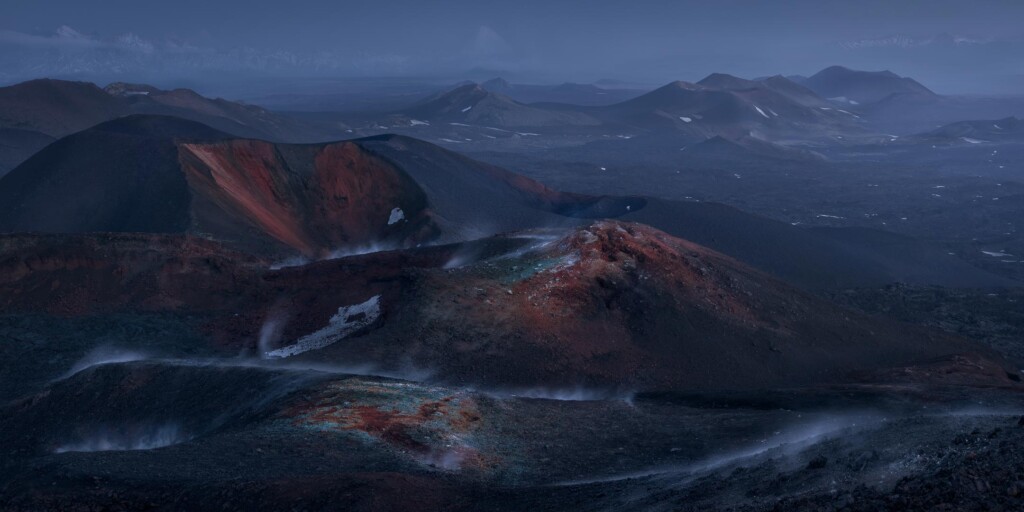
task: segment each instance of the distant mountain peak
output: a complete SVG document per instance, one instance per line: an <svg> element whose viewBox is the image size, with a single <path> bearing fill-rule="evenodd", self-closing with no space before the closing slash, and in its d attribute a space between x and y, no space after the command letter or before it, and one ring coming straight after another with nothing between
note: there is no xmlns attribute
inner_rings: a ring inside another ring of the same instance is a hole
<svg viewBox="0 0 1024 512"><path fill-rule="evenodd" d="M490 91L502 92L510 90L513 86L507 81L503 78L497 77L486 81L481 84L480 83L481 87Z"/></svg>
<svg viewBox="0 0 1024 512"><path fill-rule="evenodd" d="M826 68L805 80L802 84L819 95L826 98L834 98L841 97L861 103L872 103L897 94L911 94L925 96L937 96L934 92L913 79L901 76L888 70L878 71L868 71L854 70L843 66L835 65Z"/></svg>
<svg viewBox="0 0 1024 512"><path fill-rule="evenodd" d="M745 79L729 74L716 72L709 75L696 83L702 86L727 89L746 88L756 87L757 83L753 81Z"/></svg>

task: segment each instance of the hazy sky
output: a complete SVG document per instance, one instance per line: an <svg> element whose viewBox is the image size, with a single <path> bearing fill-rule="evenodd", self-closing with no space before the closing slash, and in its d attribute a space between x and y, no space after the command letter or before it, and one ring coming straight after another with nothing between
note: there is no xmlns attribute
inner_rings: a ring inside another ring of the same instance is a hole
<svg viewBox="0 0 1024 512"><path fill-rule="evenodd" d="M172 78L193 68L272 74L288 73L313 76L408 75L476 76L496 72L524 81L587 81L605 78L654 83L677 79L696 79L715 70L746 76L773 74L809 74L831 64L896 71L917 77L939 89L966 90L1001 80L1013 84L1024 72L1019 52L1024 35L1024 1L799 0L786 2L741 0L665 1L599 1L518 0L514 2L399 0L376 1L298 0L279 1L257 0L4 0L0 20L0 63L8 68L7 81L20 78L21 69L67 74L141 74L145 78Z"/></svg>

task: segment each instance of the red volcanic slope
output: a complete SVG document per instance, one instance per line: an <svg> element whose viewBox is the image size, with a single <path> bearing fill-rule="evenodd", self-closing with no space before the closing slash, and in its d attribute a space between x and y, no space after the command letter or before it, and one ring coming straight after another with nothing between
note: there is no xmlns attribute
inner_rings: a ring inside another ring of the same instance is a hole
<svg viewBox="0 0 1024 512"><path fill-rule="evenodd" d="M216 238L231 239L238 230L244 229L238 222L228 223L223 219L241 219L283 244L311 256L324 256L329 251L346 246L390 241L398 245L410 245L433 238L438 233L427 208L427 200L421 189L400 169L368 153L351 141L317 146L282 147L264 141L236 140L207 144L183 144L179 146L181 165L193 194L193 230L215 234ZM397 208L402 212L402 220L391 222L392 211Z"/></svg>
<svg viewBox="0 0 1024 512"><path fill-rule="evenodd" d="M326 328L339 309L378 297L383 316L344 340L294 357L320 362L375 365L384 369L427 368L442 382L503 387L592 386L645 390L745 389L828 383L846 380L934 382L956 373L958 383L1016 386L1000 369L999 358L963 340L930 330L892 323L839 308L707 249L641 225L603 221L524 251L524 244L540 244L543 232L419 250L378 253L274 271L260 271L253 260L236 264L221 250L205 245L182 254L162 239L51 237L38 241L27 235L0 248L0 296L14 298L0 305L0 311L30 310L72 314L132 310L203 313L212 343L254 350L263 321L274 316L283 322L279 347ZM446 271L446 262L476 257L478 262ZM185 286L200 281L195 290Z"/></svg>
<svg viewBox="0 0 1024 512"><path fill-rule="evenodd" d="M0 232L134 232L198 234L220 240L235 248L258 254L290 255L298 253L314 258L370 246L409 247L429 241L454 241L540 225L573 224L572 216L617 216L644 205L641 199L592 197L557 192L527 178L450 153L425 143L396 136L310 145L277 144L258 140L235 139L197 123L161 116L128 116L64 138L41 151L0 180Z"/></svg>
<svg viewBox="0 0 1024 512"><path fill-rule="evenodd" d="M229 250L214 242L190 236L139 234L97 234L93 235L0 235L0 310L10 312L44 312L63 315L92 314L126 310L163 311L243 308L252 303L241 304L238 288L240 282L257 282L267 263L251 256Z"/></svg>
<svg viewBox="0 0 1024 512"><path fill-rule="evenodd" d="M433 369L452 382L528 386L540 384L625 386L642 389L742 389L826 382L855 370L907 365L977 349L961 340L934 332L897 325L844 310L791 287L720 254L641 225L605 221L576 231L536 255L475 265L449 272L428 272L415 287L409 287L382 327L362 337L350 339L307 357L344 360L393 361L411 360L416 365ZM399 332L415 326L417 337L402 337Z"/></svg>

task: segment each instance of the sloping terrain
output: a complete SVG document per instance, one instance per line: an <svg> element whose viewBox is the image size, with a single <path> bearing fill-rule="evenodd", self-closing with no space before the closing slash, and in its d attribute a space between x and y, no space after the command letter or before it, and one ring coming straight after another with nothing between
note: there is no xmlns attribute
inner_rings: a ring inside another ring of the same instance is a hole
<svg viewBox="0 0 1024 512"><path fill-rule="evenodd" d="M748 136L743 136L732 139L717 135L704 141L681 148L684 158L708 162L714 162L720 165L725 162L736 161L746 162L754 160L768 159L780 161L795 161L808 162L821 161L826 158L818 153L805 149L784 146Z"/></svg>
<svg viewBox="0 0 1024 512"><path fill-rule="evenodd" d="M597 115L606 121L656 132L668 131L684 135L684 140L699 141L718 135L734 138L750 135L771 140L800 139L827 139L837 134L856 133L861 130L857 116L852 113L826 107L809 106L810 97L793 92L795 83L788 88L774 86L775 82L755 82L721 74L710 76L700 83L674 82L637 98L601 109Z"/></svg>
<svg viewBox="0 0 1024 512"><path fill-rule="evenodd" d="M132 116L113 121L57 142L6 176L0 184L0 231L202 233L259 254L292 251L319 257L339 248L374 243L412 243L434 237L424 195L405 174L348 142L324 146L277 146L268 142L248 140L215 143L230 137L200 124L168 117Z"/></svg>
<svg viewBox="0 0 1024 512"><path fill-rule="evenodd" d="M649 199L644 209L624 215L621 219L649 225L732 256L752 266L804 287L813 289L870 286L880 286L894 282L929 283L945 286L993 287L1012 286L1015 282L978 269L957 258L952 258L941 248L907 237L876 230L844 228L829 230L808 229L748 214L731 207L714 203Z"/></svg>
<svg viewBox="0 0 1024 512"><path fill-rule="evenodd" d="M38 154L0 180L0 231L195 233L221 240L241 249L260 254L298 253L319 259L337 251L363 250L371 246L402 247L437 240L457 240L513 229L566 222L572 217L616 216L625 213L631 201L641 206L642 200L601 198L559 193L533 181L408 139L391 137L316 145L285 145L253 140L231 140L227 135L197 123L161 116L128 116L63 139Z"/></svg>
<svg viewBox="0 0 1024 512"><path fill-rule="evenodd" d="M507 96L518 102L529 104L534 103L557 103L587 106L597 106L613 104L630 99L641 94L642 91L627 89L603 88L593 84L571 83L552 85L513 84L501 78L496 78L480 83L481 87L489 91Z"/></svg>
<svg viewBox="0 0 1024 512"><path fill-rule="evenodd" d="M82 130L127 113L126 106L93 83L45 79L40 79L0 88L0 128L11 128L34 131L54 137L59 137Z"/></svg>
<svg viewBox="0 0 1024 512"><path fill-rule="evenodd" d="M345 142L322 145L286 146L251 139L207 144L182 144L178 146L181 171L193 196L189 208L192 220L191 231L211 234L220 240L235 240L252 251L259 252L259 240L248 241L238 235L254 228L260 238L270 238L307 256L322 257L335 250L377 243L398 246L412 245L435 238L438 230L428 209L427 197L411 178L400 169L369 154L355 143Z"/></svg>
<svg viewBox="0 0 1024 512"><path fill-rule="evenodd" d="M145 117L136 116L118 119L64 138L52 144L0 179L0 231L84 232L91 231L185 232L191 223L187 210L190 201L188 188L178 165L178 152L175 140L199 140L229 138L226 134L197 123L168 117Z"/></svg>
<svg viewBox="0 0 1024 512"><path fill-rule="evenodd" d="M524 105L505 96L488 90L477 84L467 84L439 94L400 112L400 115L414 121L437 123L449 123L456 122L503 128L590 126L600 124L597 120L583 113L558 111Z"/></svg>
<svg viewBox="0 0 1024 512"><path fill-rule="evenodd" d="M37 131L8 128L0 128L0 178L15 167L56 139L52 137Z"/></svg>
<svg viewBox="0 0 1024 512"><path fill-rule="evenodd" d="M916 95L924 97L936 97L936 94L923 85L909 77L902 77L890 71L880 71L876 72L853 70L840 66L833 66L822 70L803 81L801 84L824 98L834 98L842 102L851 100L858 104L866 104L880 101L894 95Z"/></svg>
<svg viewBox="0 0 1024 512"><path fill-rule="evenodd" d="M286 116L279 115L257 106L234 102L219 98L213 99L204 97L189 89L164 90L141 84L112 83L103 90L122 101L127 112L138 114L174 116L199 122L237 136L259 138L282 142L315 142L338 138L342 131L343 126L330 127L302 122Z"/></svg>
<svg viewBox="0 0 1024 512"><path fill-rule="evenodd" d="M407 247L426 242L452 242L534 227L572 226L587 218L629 218L702 243L799 285L815 288L901 281L919 284L998 286L1005 282L935 250L895 252L869 237L839 243L808 231L713 204L563 193L516 174L405 136L385 136L321 145L286 145L235 139L205 126L172 118L129 116L58 141L0 180L0 232L121 232L192 233L223 241L234 248L265 255L301 254L313 258L384 248Z"/></svg>
<svg viewBox="0 0 1024 512"><path fill-rule="evenodd" d="M208 99L186 88L167 91L140 84L114 83L103 89L92 83L47 79L39 79L0 88L0 177L54 140L90 128L101 123L132 114L165 115L198 122L233 135L287 142L311 142L338 139L343 132L344 125L301 121L256 107L221 99Z"/></svg>
<svg viewBox="0 0 1024 512"><path fill-rule="evenodd" d="M990 120L962 121L946 125L931 131L904 138L901 142L913 142L937 144L972 144L995 143L1024 143L1024 122L1014 116L1001 119Z"/></svg>
<svg viewBox="0 0 1024 512"><path fill-rule="evenodd" d="M963 374L976 382L1015 383L987 350L941 333L897 325L838 308L717 253L641 225L602 221L566 232L528 232L470 243L419 250L377 253L273 271L261 270L255 260L235 257L206 241L187 239L179 248L173 238L132 235L40 238L24 235L7 239L1 251L3 312L34 311L78 315L135 311L202 315L208 345L273 356L279 347L298 346L280 354L312 364L364 365L397 375L414 367L439 382L500 388L575 387L639 391L737 389L849 382L894 367L911 367L972 353L984 362L969 366L951 359L948 373Z"/></svg>

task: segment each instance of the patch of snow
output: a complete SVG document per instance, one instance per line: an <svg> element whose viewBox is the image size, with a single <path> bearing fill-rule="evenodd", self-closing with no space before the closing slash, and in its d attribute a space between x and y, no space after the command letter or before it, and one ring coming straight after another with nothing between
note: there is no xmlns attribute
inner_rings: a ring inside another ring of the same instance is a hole
<svg viewBox="0 0 1024 512"><path fill-rule="evenodd" d="M415 119L411 119L410 122L410 126L420 126L422 125L429 126L429 122L417 120Z"/></svg>
<svg viewBox="0 0 1024 512"><path fill-rule="evenodd" d="M294 356L308 351L321 349L337 342L374 323L381 316L380 295L376 295L363 303L339 307L337 313L330 318L328 325L317 331L302 337L295 344L268 352L266 356L270 358L282 358Z"/></svg>
<svg viewBox="0 0 1024 512"><path fill-rule="evenodd" d="M684 116L680 116L679 119L687 123L691 123L693 119L689 117Z"/></svg>
<svg viewBox="0 0 1024 512"><path fill-rule="evenodd" d="M452 122L451 121L450 125L455 126L466 127L470 127L470 125L462 123Z"/></svg>
<svg viewBox="0 0 1024 512"><path fill-rule="evenodd" d="M770 119L770 116L769 116L759 107L755 105L754 106L754 107L760 115L761 115L767 119Z"/></svg>
<svg viewBox="0 0 1024 512"><path fill-rule="evenodd" d="M1000 251L984 251L983 249L982 253L989 256L994 257L1005 257L1014 256L1011 254Z"/></svg>
<svg viewBox="0 0 1024 512"><path fill-rule="evenodd" d="M460 111L464 113L470 111L473 107L474 106L470 105Z"/></svg>
<svg viewBox="0 0 1024 512"><path fill-rule="evenodd" d="M779 113L778 115L774 110L769 108L770 109L768 109L771 114L776 117L779 117Z"/></svg>
<svg viewBox="0 0 1024 512"><path fill-rule="evenodd" d="M979 144L984 142L986 141L971 138L967 137L961 137L961 140L968 143L973 144Z"/></svg>
<svg viewBox="0 0 1024 512"><path fill-rule="evenodd" d="M444 142L453 143L463 143L463 141L460 141L444 138L439 139Z"/></svg>
<svg viewBox="0 0 1024 512"><path fill-rule="evenodd" d="M993 124L993 128L994 128L998 130L1002 130L1002 129L999 125L995 124Z"/></svg>
<svg viewBox="0 0 1024 512"><path fill-rule="evenodd" d="M844 219L845 217L838 216L834 215L824 214L817 214L816 217L819 218L827 218L840 219Z"/></svg>
<svg viewBox="0 0 1024 512"><path fill-rule="evenodd" d="M392 225L396 223L405 219L404 211L400 207L396 207L390 211L390 215L388 221L388 225Z"/></svg>

